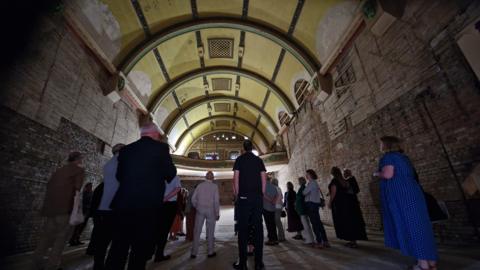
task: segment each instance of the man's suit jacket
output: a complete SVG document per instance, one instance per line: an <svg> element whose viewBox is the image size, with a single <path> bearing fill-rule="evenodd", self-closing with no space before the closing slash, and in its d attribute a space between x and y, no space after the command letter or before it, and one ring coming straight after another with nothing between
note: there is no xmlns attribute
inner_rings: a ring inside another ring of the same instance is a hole
<svg viewBox="0 0 480 270"><path fill-rule="evenodd" d="M173 163L169 152L169 148L168 144L156 141L148 137L143 137L137 141L122 148L118 157L118 167L116 175L118 181L120 185L112 201L111 206L112 210L129 210L152 209L157 209L162 205L165 187L165 181L170 182L176 175L176 168Z"/></svg>

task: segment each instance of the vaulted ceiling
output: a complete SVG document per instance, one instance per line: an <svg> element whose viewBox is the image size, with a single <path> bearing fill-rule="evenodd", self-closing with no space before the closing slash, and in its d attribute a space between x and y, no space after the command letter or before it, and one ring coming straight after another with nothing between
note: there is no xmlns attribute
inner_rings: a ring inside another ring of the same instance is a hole
<svg viewBox="0 0 480 270"><path fill-rule="evenodd" d="M175 153L183 155L190 145L200 137L215 130L232 130L251 137L261 152L266 153L274 142L281 127L278 116L280 112L293 113L299 106L294 93L295 83L300 80L311 81L344 33L355 16L360 1L349 0L160 0L92 0L77 1L75 12L78 19L93 36L109 60L128 78L141 102L153 115L155 120L167 134L171 145L175 147Z"/></svg>

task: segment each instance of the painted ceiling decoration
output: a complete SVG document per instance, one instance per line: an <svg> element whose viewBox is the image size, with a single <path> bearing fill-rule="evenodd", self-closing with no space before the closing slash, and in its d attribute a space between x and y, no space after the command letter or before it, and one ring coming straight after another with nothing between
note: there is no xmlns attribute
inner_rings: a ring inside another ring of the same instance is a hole
<svg viewBox="0 0 480 270"><path fill-rule="evenodd" d="M252 139L262 153L268 153L270 146L275 144L279 130L303 103L305 94L297 89L300 81L307 91L321 91L323 77L320 73L321 63L329 61L358 14L361 1L355 0L149 0L71 0L68 16L74 17L74 22L81 25L80 29L89 34L91 40L109 62L128 82L141 105L153 115L154 119L166 133L175 154L186 155L190 145L206 134L218 130L236 132Z"/></svg>

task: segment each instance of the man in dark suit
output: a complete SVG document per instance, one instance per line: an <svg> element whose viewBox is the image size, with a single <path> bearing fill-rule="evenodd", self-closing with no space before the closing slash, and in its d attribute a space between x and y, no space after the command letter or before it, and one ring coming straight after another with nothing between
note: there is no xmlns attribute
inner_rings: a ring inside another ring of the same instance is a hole
<svg viewBox="0 0 480 270"><path fill-rule="evenodd" d="M155 244L155 232L159 225L159 217L165 189L165 181L170 182L176 175L176 169L170 156L168 144L161 142L161 133L155 124L151 123L141 127L141 138L137 141L122 148L118 157L117 179L119 183L119 187L111 204L113 210L116 227L111 247L106 264L107 269L117 270L124 268L128 256L129 260L128 269L133 270L145 269L146 263L153 255ZM127 254L130 248L130 255Z"/></svg>

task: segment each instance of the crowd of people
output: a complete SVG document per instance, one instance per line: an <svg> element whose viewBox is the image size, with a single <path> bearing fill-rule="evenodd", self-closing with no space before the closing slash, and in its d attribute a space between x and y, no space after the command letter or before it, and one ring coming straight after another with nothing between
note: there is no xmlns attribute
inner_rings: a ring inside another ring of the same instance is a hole
<svg viewBox="0 0 480 270"><path fill-rule="evenodd" d="M147 261L161 262L170 259L170 255L164 253L168 239L175 241L181 236L192 242L190 258L195 259L198 255L201 231L206 223L207 258L215 257L215 226L220 217L219 188L214 182L214 174L210 170L206 173L204 182L199 184L190 192L183 188L169 152L169 145L163 142L159 128L151 122L140 127L141 139L128 145L118 144L112 147L112 157L103 167L103 181L93 190L92 182L84 185L82 196L80 192L85 178L81 152L72 152L68 158L68 164L55 171L48 183L42 213L46 218L45 227L32 258L32 269L60 269L62 252L68 239L71 246L81 245L80 236L91 216L94 224L87 254L93 256L95 269L124 269L127 264L130 270L145 269ZM332 167L330 171L332 178L328 186L327 197L323 194L317 174L313 169L306 170L305 177L298 177L297 192L293 183L288 181L285 194L273 174L268 174L262 159L252 153L253 143L246 139L243 144L243 154L236 159L233 169L233 184L235 216L235 230L238 235L238 260L232 264L234 269L247 269L247 256L255 256L255 269L264 269L263 245L275 246L286 240L282 217L287 217L287 231L296 234L292 238L318 249L331 248L330 243L320 215L320 208L330 208L336 237L346 241L345 246L358 249L358 240L367 240L365 224L357 195L360 191L359 185L351 170ZM373 176L381 178L381 196L385 246L401 250L403 254L419 259L412 269L436 269L437 254L433 233L423 192L416 178L416 172L408 158L400 148L400 139L386 135L381 140L381 147L384 154L380 160L378 170ZM83 222L72 227L73 208L77 197L82 197ZM266 227L268 240L264 243L263 220ZM186 220L186 234L182 231ZM45 265L44 257L48 254L48 260Z"/></svg>

